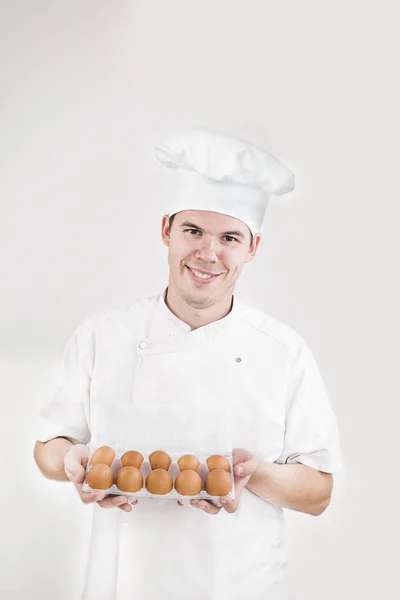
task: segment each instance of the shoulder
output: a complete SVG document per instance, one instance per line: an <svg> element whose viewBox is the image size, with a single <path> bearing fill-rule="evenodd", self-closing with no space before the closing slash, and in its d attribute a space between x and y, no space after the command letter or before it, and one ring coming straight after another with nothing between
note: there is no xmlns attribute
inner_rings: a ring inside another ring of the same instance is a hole
<svg viewBox="0 0 400 600"><path fill-rule="evenodd" d="M157 306L160 298L160 294L153 294L153 295L138 298L123 306L110 308L97 311L86 317L75 330L74 335L86 337L90 337L99 332L103 332L109 330L123 330L130 329L134 321L142 322Z"/></svg>
<svg viewBox="0 0 400 600"><path fill-rule="evenodd" d="M254 331L258 332L259 336L271 342L286 348L292 357L295 358L307 351L308 348L302 336L293 328L261 310L241 303L240 306L240 316L243 323Z"/></svg>

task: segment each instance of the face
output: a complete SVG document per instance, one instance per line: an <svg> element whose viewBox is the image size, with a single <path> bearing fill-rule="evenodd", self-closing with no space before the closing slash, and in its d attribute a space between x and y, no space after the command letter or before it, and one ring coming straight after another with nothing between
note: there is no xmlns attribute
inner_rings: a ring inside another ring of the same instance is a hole
<svg viewBox="0 0 400 600"><path fill-rule="evenodd" d="M261 235L255 234L252 246L250 231L246 224L239 220L229 216L208 211L187 210L177 213L170 232L168 215L164 216L162 222L162 240L169 247L168 258L170 273L169 287L173 286L181 298L193 308L208 308L232 296L235 285L244 265L254 259Z"/></svg>

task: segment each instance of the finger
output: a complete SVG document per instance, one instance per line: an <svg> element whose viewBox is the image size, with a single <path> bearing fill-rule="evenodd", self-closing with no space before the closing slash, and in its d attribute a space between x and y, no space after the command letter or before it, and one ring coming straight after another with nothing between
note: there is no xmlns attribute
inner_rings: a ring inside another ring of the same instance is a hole
<svg viewBox="0 0 400 600"><path fill-rule="evenodd" d="M226 497L221 497L220 500L222 507L226 512L231 513L235 513L237 510L238 506L238 502L235 500L230 499Z"/></svg>
<svg viewBox="0 0 400 600"><path fill-rule="evenodd" d="M74 480L73 484L77 491L81 499L84 504L88 504L99 501L104 499L105 494L100 491L95 491L89 492L83 491L83 487L82 483L76 483Z"/></svg>
<svg viewBox="0 0 400 600"><path fill-rule="evenodd" d="M97 502L102 501L105 495L98 492L87 492L79 491L79 488L78 491L80 495L81 501L85 504L89 504Z"/></svg>
<svg viewBox="0 0 400 600"><path fill-rule="evenodd" d="M109 496L98 502L98 505L103 508L112 508L119 507L125 504L127 504L128 500L126 496Z"/></svg>
<svg viewBox="0 0 400 600"><path fill-rule="evenodd" d="M83 466L79 466L75 473L75 483L80 484L82 484L85 478L86 474L85 468Z"/></svg>
<svg viewBox="0 0 400 600"><path fill-rule="evenodd" d="M126 512L131 512L133 510L131 505L129 503L125 503L118 507L120 509Z"/></svg>
<svg viewBox="0 0 400 600"><path fill-rule="evenodd" d="M197 501L199 500L191 500L191 505L202 510L207 513L215 515L219 513L221 509L221 507L216 507L215 505L203 500Z"/></svg>
<svg viewBox="0 0 400 600"><path fill-rule="evenodd" d="M253 455L247 450L243 448L234 448L232 452L233 465L244 462L250 459Z"/></svg>
<svg viewBox="0 0 400 600"><path fill-rule="evenodd" d="M128 501L128 502L119 506L118 508L126 512L130 512L134 509L132 507L138 504L138 499L135 499L131 502Z"/></svg>
<svg viewBox="0 0 400 600"><path fill-rule="evenodd" d="M76 461L72 461L74 462L69 462L64 464L64 470L66 474L71 481L75 481L78 474L82 478L82 469L85 475L85 471L81 465L81 464Z"/></svg>
<svg viewBox="0 0 400 600"><path fill-rule="evenodd" d="M238 477L244 478L245 477L251 476L258 467L259 463L258 459L251 454L250 457L246 460L235 465L234 470L234 474Z"/></svg>
<svg viewBox="0 0 400 600"><path fill-rule="evenodd" d="M88 447L81 445L75 445L69 451L64 458L64 469L69 478L74 481L78 473L83 468L85 472L88 461L89 455L89 451Z"/></svg>

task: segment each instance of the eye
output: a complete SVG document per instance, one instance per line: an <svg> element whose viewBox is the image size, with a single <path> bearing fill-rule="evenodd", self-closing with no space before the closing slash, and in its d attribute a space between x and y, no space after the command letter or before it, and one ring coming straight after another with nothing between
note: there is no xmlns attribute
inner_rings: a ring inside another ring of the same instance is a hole
<svg viewBox="0 0 400 600"><path fill-rule="evenodd" d="M195 229L185 229L184 232L190 232L192 235L194 231L194 234L198 233L202 233L199 230Z"/></svg>
<svg viewBox="0 0 400 600"><path fill-rule="evenodd" d="M237 242L239 241L235 238L231 236L224 236L224 238L227 242L231 243L233 242Z"/></svg>

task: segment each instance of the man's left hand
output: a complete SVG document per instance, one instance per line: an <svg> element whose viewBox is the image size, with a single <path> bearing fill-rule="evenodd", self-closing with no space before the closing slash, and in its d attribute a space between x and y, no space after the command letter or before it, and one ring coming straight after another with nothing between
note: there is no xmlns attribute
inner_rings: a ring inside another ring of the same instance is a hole
<svg viewBox="0 0 400 600"><path fill-rule="evenodd" d="M239 505L242 492L252 475L258 467L261 462L255 456L246 450L241 448L233 449L233 461L235 488L235 498L233 500L226 496L221 497L220 500L222 507L217 507L213 503L206 500L192 500L191 505L197 508L201 509L210 514L218 514L223 507L227 513L235 513Z"/></svg>

